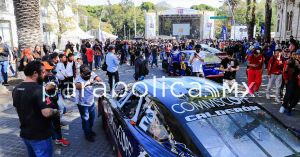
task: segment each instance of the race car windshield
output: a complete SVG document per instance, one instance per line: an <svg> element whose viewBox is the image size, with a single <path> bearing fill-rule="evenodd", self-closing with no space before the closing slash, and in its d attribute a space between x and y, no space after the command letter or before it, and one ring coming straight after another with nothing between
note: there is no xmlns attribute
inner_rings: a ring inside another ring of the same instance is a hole
<svg viewBox="0 0 300 157"><path fill-rule="evenodd" d="M263 110L258 109L248 112L242 112L229 114L225 114L220 116L214 116L207 118L203 118L186 123L192 131L194 135L203 146L208 153L212 156L224 156L228 157L233 156L251 157L270 156L289 156L299 154L300 150L300 140L275 119Z"/></svg>

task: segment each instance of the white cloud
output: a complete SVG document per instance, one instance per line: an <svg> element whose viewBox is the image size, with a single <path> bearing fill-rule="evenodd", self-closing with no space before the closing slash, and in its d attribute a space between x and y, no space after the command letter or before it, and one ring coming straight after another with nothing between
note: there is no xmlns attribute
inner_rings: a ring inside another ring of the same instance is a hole
<svg viewBox="0 0 300 157"><path fill-rule="evenodd" d="M168 3L173 7L179 7L190 8L192 5L205 4L215 7L218 7L222 5L223 4L218 1L220 0L164 0ZM77 0L78 3L84 5L99 5L108 4L107 1L108 0ZM139 5L143 2L151 2L155 4L162 1L163 0L133 0L135 4L135 5ZM112 4L119 3L122 1L120 0L110 0L110 1Z"/></svg>

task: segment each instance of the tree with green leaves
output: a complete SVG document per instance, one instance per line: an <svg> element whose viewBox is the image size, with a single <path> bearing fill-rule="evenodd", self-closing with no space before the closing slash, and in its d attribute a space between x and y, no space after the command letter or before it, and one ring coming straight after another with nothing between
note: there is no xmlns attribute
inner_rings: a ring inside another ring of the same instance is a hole
<svg viewBox="0 0 300 157"><path fill-rule="evenodd" d="M141 9L146 11L147 12L152 11L150 10L155 10L155 5L153 3L149 2L143 2L141 5Z"/></svg>
<svg viewBox="0 0 300 157"><path fill-rule="evenodd" d="M195 5L191 6L191 10L192 9L203 11L214 11L217 9L215 8L205 4L201 4L199 5Z"/></svg>
<svg viewBox="0 0 300 157"><path fill-rule="evenodd" d="M51 28L51 30L55 32L58 37L58 47L61 47L61 43L62 35L63 33L70 29L73 29L75 24L73 20L73 17L66 17L64 13L65 10L68 5L71 7L77 1L73 0L41 0L41 5L49 9L53 10L53 14L48 14L48 17L54 18L58 21L51 23L50 21L48 24ZM59 29L54 29L57 28Z"/></svg>

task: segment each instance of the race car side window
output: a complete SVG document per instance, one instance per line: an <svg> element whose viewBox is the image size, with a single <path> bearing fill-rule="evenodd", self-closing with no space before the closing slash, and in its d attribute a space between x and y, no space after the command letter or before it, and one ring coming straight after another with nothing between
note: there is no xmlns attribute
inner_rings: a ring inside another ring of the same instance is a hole
<svg viewBox="0 0 300 157"><path fill-rule="evenodd" d="M121 109L125 115L129 118L132 118L134 116L136 108L138 104L140 97L138 97L133 94L132 94L127 101L125 100L127 99L123 100L127 102L123 102L122 104L124 104Z"/></svg>
<svg viewBox="0 0 300 157"><path fill-rule="evenodd" d="M147 133L151 136L156 140L158 141L167 140L169 136L169 133L165 124L163 117L161 117L159 112L155 109L155 103L152 101L150 101L150 102L146 100L146 102L143 106L142 112L139 120L138 121L138 127Z"/></svg>
<svg viewBox="0 0 300 157"><path fill-rule="evenodd" d="M175 118L170 118L172 119L171 122L165 118L169 118L158 106L159 102L151 101L147 103L149 104L144 104L143 110L144 110L138 122L138 127L148 134L155 140L175 154L182 156L194 156L194 154L190 149L189 145L187 145L185 139L182 138L183 135L185 135L183 131L182 133L179 127L176 125L169 124L172 123L176 123L176 122ZM197 150L194 151L198 154ZM175 128L170 128L173 127Z"/></svg>
<svg viewBox="0 0 300 157"><path fill-rule="evenodd" d="M174 145L173 147L183 149L181 150L185 153L183 154L189 154L186 156L192 156L196 155L197 156L201 156L201 155L197 148L190 138L186 133L181 126L180 121L179 123L170 111L163 105L159 103L157 104L159 111L160 109L160 114L164 116L164 120L165 122L168 126L169 131L171 135L170 143Z"/></svg>

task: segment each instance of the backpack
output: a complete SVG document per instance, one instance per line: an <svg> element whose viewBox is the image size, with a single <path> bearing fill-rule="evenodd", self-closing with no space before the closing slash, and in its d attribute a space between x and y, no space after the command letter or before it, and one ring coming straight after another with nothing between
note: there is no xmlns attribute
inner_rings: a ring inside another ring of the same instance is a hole
<svg viewBox="0 0 300 157"><path fill-rule="evenodd" d="M25 56L21 59L20 60L18 64L18 71L23 71L25 67L24 65L24 61L26 56Z"/></svg>
<svg viewBox="0 0 300 157"><path fill-rule="evenodd" d="M106 57L105 55L104 62L105 63L103 63L101 68L103 71L107 71Z"/></svg>
<svg viewBox="0 0 300 157"><path fill-rule="evenodd" d="M141 69L141 73L144 77L145 76L149 74L148 61L147 60L143 60Z"/></svg>

